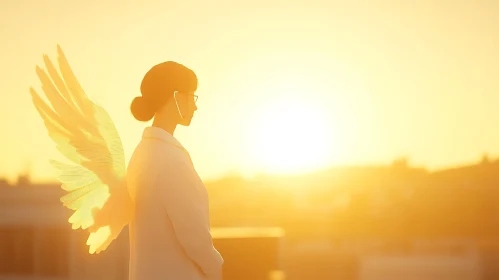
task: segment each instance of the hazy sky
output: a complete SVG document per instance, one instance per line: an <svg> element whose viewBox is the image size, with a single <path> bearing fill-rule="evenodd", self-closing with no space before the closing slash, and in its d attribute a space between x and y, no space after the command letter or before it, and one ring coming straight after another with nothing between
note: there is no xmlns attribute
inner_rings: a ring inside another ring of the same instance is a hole
<svg viewBox="0 0 499 280"><path fill-rule="evenodd" d="M122 137L128 160L146 124L135 121L129 111L130 101L139 94L140 81L150 66L168 60L175 60L193 69L199 77L199 109L190 128L179 127L175 134L190 152L201 177L208 179L233 171L248 173L266 170L272 161L263 159L271 152L264 143L283 143L282 157L291 156L280 163L312 159L306 154L323 150L322 158L315 161L323 167L333 164L387 163L399 156L408 155L414 164L437 168L477 161L484 151L496 156L499 152L499 0L339 1L327 0L285 1L259 0L245 1L211 0L153 1L3 0L0 4L0 35L2 39L0 77L0 175L12 178L30 162L34 179L46 180L54 175L48 160L58 154L32 104L28 89L31 85L41 92L40 84L35 73L35 65L43 66L42 54L46 53L55 61L56 45L60 44L86 93L110 113ZM307 116L305 124L294 118L294 123L285 123L292 116ZM300 141L287 140L281 134L301 136ZM278 133L268 123L287 128Z"/></svg>

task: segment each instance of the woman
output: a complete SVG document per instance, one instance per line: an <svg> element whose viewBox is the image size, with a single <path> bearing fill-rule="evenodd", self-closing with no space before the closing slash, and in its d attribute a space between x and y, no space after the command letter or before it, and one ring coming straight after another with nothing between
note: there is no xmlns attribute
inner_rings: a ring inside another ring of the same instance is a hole
<svg viewBox="0 0 499 280"><path fill-rule="evenodd" d="M132 100L131 111L134 117L141 122L153 119L152 126L145 128L142 139L136 148L130 160L126 175L129 193L135 206L134 218L129 224L130 240L130 280L181 279L203 279L216 280L221 279L223 259L213 246L210 230L208 197L206 189L194 168L189 155L185 148L173 137L177 124L188 126L197 108L195 103L197 99L195 93L198 81L194 72L186 67L175 62L168 61L152 67L143 78L140 88L142 95Z"/></svg>
<svg viewBox="0 0 499 280"><path fill-rule="evenodd" d="M32 100L58 150L70 163L65 163L55 160L50 161L59 172L58 178L67 193L60 199L64 206L74 211L68 221L74 229L86 229L90 233L87 242L90 254L102 252L117 238L124 227L129 224L130 238L130 280L217 280L221 279L222 258L213 246L210 231L208 198L206 189L193 166L188 153L173 135L177 124L188 126L197 108L195 104L196 98L197 78L193 71L175 62L166 62L156 65L146 73L141 85L142 96L135 98L131 105L131 111L138 121L148 121L154 118L153 125L144 130L142 139L135 150L127 169L121 140L112 120L103 107L99 106L88 98L73 72L60 46L58 48L59 74L48 57L44 56L47 72L37 66L36 71L42 85L42 89L51 104L52 108L31 88Z"/></svg>

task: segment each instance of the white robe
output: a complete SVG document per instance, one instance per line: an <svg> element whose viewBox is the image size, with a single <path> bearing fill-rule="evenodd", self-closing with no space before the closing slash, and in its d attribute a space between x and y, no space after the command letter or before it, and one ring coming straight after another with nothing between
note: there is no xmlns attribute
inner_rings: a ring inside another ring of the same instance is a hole
<svg viewBox="0 0 499 280"><path fill-rule="evenodd" d="M194 168L187 152L179 142L170 134L161 128L153 127L147 127L144 131L142 139L132 155L127 172L127 182L131 197L135 204L135 219L129 224L130 242L130 255L129 280L220 280L223 260L218 251L214 248L210 232L208 195L204 185Z"/></svg>

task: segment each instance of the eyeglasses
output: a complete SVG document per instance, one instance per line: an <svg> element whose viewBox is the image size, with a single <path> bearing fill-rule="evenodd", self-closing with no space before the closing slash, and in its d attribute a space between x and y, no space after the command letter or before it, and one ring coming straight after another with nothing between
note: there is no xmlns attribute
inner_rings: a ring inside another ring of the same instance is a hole
<svg viewBox="0 0 499 280"><path fill-rule="evenodd" d="M186 95L193 96L194 100L194 103L197 103L198 97L197 95L193 94L189 94L177 91L175 91L174 94L182 94Z"/></svg>
<svg viewBox="0 0 499 280"><path fill-rule="evenodd" d="M199 96L192 94L188 94L191 95L192 95L194 99L194 103L197 103L198 97Z"/></svg>

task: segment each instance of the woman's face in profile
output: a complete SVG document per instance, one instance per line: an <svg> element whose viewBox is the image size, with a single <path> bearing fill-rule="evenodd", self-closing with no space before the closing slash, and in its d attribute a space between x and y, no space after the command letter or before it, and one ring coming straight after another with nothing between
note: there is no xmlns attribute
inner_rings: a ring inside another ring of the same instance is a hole
<svg viewBox="0 0 499 280"><path fill-rule="evenodd" d="M191 121L193 117L194 113L197 109L196 103L198 98L194 91L190 91L192 92L176 92L175 96L178 107L179 112L181 116L180 121L179 119L179 124L186 126L190 125Z"/></svg>

